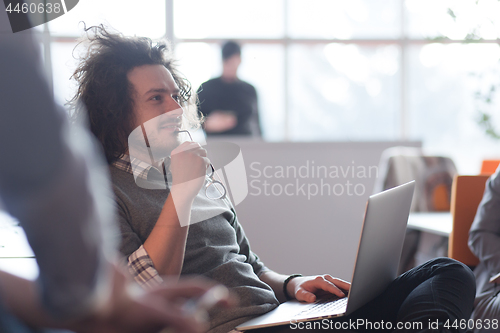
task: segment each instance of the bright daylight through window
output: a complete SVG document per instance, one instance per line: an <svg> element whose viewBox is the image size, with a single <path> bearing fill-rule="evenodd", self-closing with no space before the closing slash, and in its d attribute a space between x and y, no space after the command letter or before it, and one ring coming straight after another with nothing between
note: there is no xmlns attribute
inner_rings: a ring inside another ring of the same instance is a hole
<svg viewBox="0 0 500 333"><path fill-rule="evenodd" d="M259 97L259 106L264 139L270 141L292 141L421 140L427 153L448 155L454 159L461 173L477 173L479 160L495 154L499 141L489 137L479 123L482 114L491 115L490 124L500 130L499 100L494 88L500 85L500 48L496 39L500 37L500 2L496 0L306 0L261 0L245 1L223 0L149 0L146 8L140 1L122 0L118 7L115 1L80 0L79 8L37 30L41 36L47 69L52 75L55 94L60 101L68 100L75 88L69 79L75 66L72 51L83 31L83 20L87 26L105 23L128 35L144 35L152 38L167 37L173 44L182 71L196 89L201 83L220 73L220 44L227 39L236 39L243 45L240 77L256 87Z"/></svg>

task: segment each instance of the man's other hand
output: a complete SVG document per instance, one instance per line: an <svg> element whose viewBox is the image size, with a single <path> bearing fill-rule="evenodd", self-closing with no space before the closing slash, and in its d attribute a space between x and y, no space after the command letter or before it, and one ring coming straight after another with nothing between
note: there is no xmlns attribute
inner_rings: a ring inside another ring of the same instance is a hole
<svg viewBox="0 0 500 333"><path fill-rule="evenodd" d="M310 303L316 301L318 295L324 295L326 292L337 296L341 298L346 296L346 292L350 290L350 283L340 279L332 277L331 275L319 275L317 276L294 277L287 285L287 291L290 296L294 296L297 300Z"/></svg>

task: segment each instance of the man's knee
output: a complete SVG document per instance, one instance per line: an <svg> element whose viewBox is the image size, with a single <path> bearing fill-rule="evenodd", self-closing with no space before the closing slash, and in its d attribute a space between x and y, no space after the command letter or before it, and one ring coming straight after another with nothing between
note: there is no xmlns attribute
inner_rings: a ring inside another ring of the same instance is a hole
<svg viewBox="0 0 500 333"><path fill-rule="evenodd" d="M456 260L450 258L444 257L432 259L422 265L422 269L429 269L432 275L437 275L437 274L460 280L466 286L467 286L471 293L475 295L476 285L475 277L471 269L466 265Z"/></svg>
<svg viewBox="0 0 500 333"><path fill-rule="evenodd" d="M457 260L446 257L441 257L433 259L430 260L426 263L423 265L427 264L433 267L433 269L441 269L439 268L446 269L451 269L456 270L467 276L472 277L470 278L475 279L473 273L470 268L466 265Z"/></svg>
<svg viewBox="0 0 500 333"><path fill-rule="evenodd" d="M432 270L436 270L436 273L441 275L446 278L448 277L456 281L460 281L462 285L463 289L463 295L469 295L473 300L476 292L476 280L474 275L471 269L466 265L456 260L449 258L437 258L430 261L430 263L432 266Z"/></svg>

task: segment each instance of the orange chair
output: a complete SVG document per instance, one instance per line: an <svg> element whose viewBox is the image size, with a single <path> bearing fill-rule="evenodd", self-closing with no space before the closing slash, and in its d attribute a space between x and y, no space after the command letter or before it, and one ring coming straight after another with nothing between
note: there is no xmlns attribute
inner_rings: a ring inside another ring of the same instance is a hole
<svg viewBox="0 0 500 333"><path fill-rule="evenodd" d="M479 262L476 256L469 249L468 244L469 230L476 214L477 209L483 196L486 182L489 177L488 175L477 175L475 176L455 176L452 187L451 210L453 221L453 228L449 238L448 249L448 256L461 262L471 267L475 267Z"/></svg>
<svg viewBox="0 0 500 333"><path fill-rule="evenodd" d="M483 160L482 163L480 175L492 175L496 170L500 163L500 160Z"/></svg>

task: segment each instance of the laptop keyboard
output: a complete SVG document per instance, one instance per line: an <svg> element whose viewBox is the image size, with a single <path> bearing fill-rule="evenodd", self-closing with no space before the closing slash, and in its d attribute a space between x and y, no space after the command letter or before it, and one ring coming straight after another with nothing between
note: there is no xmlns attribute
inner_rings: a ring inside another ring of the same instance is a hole
<svg viewBox="0 0 500 333"><path fill-rule="evenodd" d="M319 300L314 303L308 308L295 315L294 317L311 317L311 318L315 317L328 316L326 315L336 314L338 310L345 310L347 303L347 297L342 298L333 298Z"/></svg>

